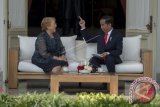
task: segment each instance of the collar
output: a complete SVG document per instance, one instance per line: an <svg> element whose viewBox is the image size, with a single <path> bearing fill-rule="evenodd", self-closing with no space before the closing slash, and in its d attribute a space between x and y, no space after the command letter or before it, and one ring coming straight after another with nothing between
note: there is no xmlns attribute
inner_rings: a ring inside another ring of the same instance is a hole
<svg viewBox="0 0 160 107"><path fill-rule="evenodd" d="M45 34L48 38L54 38L54 34L53 32L53 36L51 37L49 35L45 30Z"/></svg>
<svg viewBox="0 0 160 107"><path fill-rule="evenodd" d="M112 32L113 30L113 27L108 33L109 36Z"/></svg>

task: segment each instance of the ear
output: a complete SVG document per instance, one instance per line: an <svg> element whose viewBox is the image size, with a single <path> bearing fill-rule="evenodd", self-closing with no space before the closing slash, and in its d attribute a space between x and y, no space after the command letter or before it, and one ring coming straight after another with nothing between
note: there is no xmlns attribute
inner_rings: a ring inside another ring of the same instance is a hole
<svg viewBox="0 0 160 107"><path fill-rule="evenodd" d="M50 27L50 25L46 26L47 29L51 28Z"/></svg>
<svg viewBox="0 0 160 107"><path fill-rule="evenodd" d="M107 24L110 26L108 27L112 27L111 23Z"/></svg>

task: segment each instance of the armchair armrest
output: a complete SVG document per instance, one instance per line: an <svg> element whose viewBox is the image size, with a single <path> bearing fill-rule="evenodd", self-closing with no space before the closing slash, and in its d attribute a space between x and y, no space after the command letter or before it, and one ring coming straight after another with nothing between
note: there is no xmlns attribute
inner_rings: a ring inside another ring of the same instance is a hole
<svg viewBox="0 0 160 107"><path fill-rule="evenodd" d="M19 48L10 48L9 51L9 65L8 80L9 88L17 88L17 80L18 80L17 76L18 68L19 54Z"/></svg>
<svg viewBox="0 0 160 107"><path fill-rule="evenodd" d="M151 79L153 74L152 67L152 62L153 64L152 59L152 51L147 49L141 49L141 60L143 64L144 70L143 74L145 75L143 76L151 77Z"/></svg>

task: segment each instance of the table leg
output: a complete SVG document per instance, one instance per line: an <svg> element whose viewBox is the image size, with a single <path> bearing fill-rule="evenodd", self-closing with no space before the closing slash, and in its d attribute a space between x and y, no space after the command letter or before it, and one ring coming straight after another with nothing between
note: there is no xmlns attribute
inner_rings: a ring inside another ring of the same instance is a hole
<svg viewBox="0 0 160 107"><path fill-rule="evenodd" d="M113 94L118 95L118 76L116 75L112 75L110 78L110 94Z"/></svg>
<svg viewBox="0 0 160 107"><path fill-rule="evenodd" d="M60 93L59 92L59 84L58 77L54 75L51 75L50 82L50 92L56 94Z"/></svg>
<svg viewBox="0 0 160 107"><path fill-rule="evenodd" d="M110 91L110 83L107 83L107 91L111 92Z"/></svg>

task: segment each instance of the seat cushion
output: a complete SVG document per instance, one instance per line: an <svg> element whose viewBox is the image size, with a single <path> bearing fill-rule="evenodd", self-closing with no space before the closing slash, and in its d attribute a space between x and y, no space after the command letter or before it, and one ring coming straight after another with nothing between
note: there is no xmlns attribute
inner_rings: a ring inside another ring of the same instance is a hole
<svg viewBox="0 0 160 107"><path fill-rule="evenodd" d="M20 61L18 67L19 72L20 71L29 72L43 72L43 70L37 66L31 63L31 60L22 60L24 61Z"/></svg>
<svg viewBox="0 0 160 107"><path fill-rule="evenodd" d="M117 64L115 70L116 68L116 73L142 73L143 71L143 64L139 62L133 61L126 61L120 64ZM43 70L37 66L31 63L31 60L23 60L25 61L20 61L18 66L18 70L24 72L43 72ZM68 67L69 71L73 72L77 72L77 67L79 64L79 62L75 62L75 61L70 60L68 61L69 65ZM105 65L101 65L101 67L104 71L108 72L108 71Z"/></svg>
<svg viewBox="0 0 160 107"><path fill-rule="evenodd" d="M117 64L115 67L116 73L142 73L143 71L143 64L141 62L135 61L126 61L120 64ZM106 65L101 65L101 67L103 70L108 72Z"/></svg>
<svg viewBox="0 0 160 107"><path fill-rule="evenodd" d="M69 65L68 67L69 71L73 72L77 72L78 71L77 68L80 63L77 61L70 60L68 61Z"/></svg>
<svg viewBox="0 0 160 107"><path fill-rule="evenodd" d="M20 61L18 67L18 71L25 72L44 72L41 68L33 64L32 64L31 60L22 60L24 61ZM68 67L69 71L76 71L74 72L78 71L77 68L77 67L79 64L80 63L70 60L68 61L69 65Z"/></svg>

